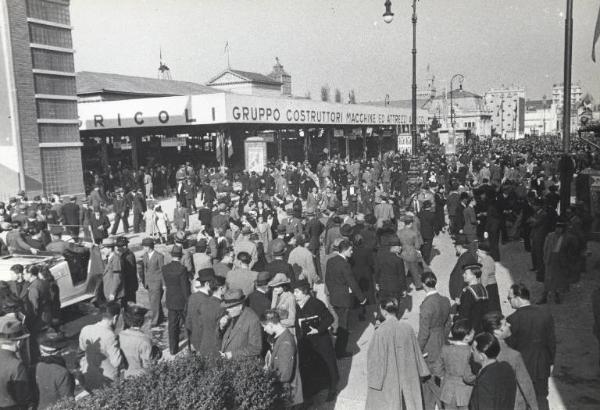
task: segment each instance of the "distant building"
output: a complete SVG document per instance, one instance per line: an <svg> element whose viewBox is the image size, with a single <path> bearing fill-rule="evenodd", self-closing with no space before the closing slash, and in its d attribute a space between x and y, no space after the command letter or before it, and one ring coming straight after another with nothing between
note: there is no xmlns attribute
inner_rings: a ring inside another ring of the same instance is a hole
<svg viewBox="0 0 600 410"><path fill-rule="evenodd" d="M583 97L581 86L578 84L572 84L571 89L571 124L570 129L572 133L577 131L579 124L577 114L577 108ZM559 123L558 127L562 132L563 116L563 104L564 88L563 83L553 84L552 95L552 103L556 105L557 114Z"/></svg>
<svg viewBox="0 0 600 410"><path fill-rule="evenodd" d="M519 139L524 137L525 133L525 89L522 87L503 87L499 88L493 88L487 91L484 97L486 107L492 114L492 133L499 136L503 139Z"/></svg>
<svg viewBox="0 0 600 410"><path fill-rule="evenodd" d="M93 72L84 71L76 73L76 80L78 101L81 103L104 101L112 101L132 99L162 97L187 95L210 94L221 92L218 90L198 83L152 78L131 76L118 74Z"/></svg>
<svg viewBox="0 0 600 410"><path fill-rule="evenodd" d="M276 63L273 67L273 71L268 75L268 77L282 84L281 89L281 94L285 96L292 96L292 84L291 75L287 73L284 69L282 64L280 63L279 58L276 57Z"/></svg>
<svg viewBox="0 0 600 410"><path fill-rule="evenodd" d="M490 137L492 124L491 118L492 114L486 107L483 97L474 93L460 89L456 89L438 96L426 102L423 108L428 110L430 120L437 119L441 126L440 133L449 132L453 127L457 133L461 133L467 135L476 135L480 137ZM454 109L452 116L452 105Z"/></svg>
<svg viewBox="0 0 600 410"><path fill-rule="evenodd" d="M558 130L558 120L556 106L552 101L542 99L544 100L527 100L525 104L525 134L534 136L545 135L547 134L556 135Z"/></svg>

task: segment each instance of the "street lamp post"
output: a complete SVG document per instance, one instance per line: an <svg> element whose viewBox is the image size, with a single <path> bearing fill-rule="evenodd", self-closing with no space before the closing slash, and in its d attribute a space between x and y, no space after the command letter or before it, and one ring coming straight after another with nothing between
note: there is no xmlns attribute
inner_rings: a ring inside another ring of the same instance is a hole
<svg viewBox="0 0 600 410"><path fill-rule="evenodd" d="M417 53L416 44L416 28L417 24L416 3L417 0L413 0L412 9L413 9L412 18L413 39L412 56L412 116L411 120L412 124L411 135L411 142L413 154L417 153L417 95L416 72L416 57ZM386 0L384 4L385 6L385 12L383 16L384 21L388 24L392 22L394 14L391 11L391 0Z"/></svg>
<svg viewBox="0 0 600 410"><path fill-rule="evenodd" d="M543 135L545 138L546 132L546 100L547 98L545 94L542 99L543 103Z"/></svg>
<svg viewBox="0 0 600 410"><path fill-rule="evenodd" d="M453 134L455 134L455 112L453 102L453 93L454 91L453 86L453 82L457 77L460 81L459 85L459 89L462 90L462 82L464 81L464 77L462 74L458 73L453 76L450 81L450 97L451 101L450 114L451 125Z"/></svg>

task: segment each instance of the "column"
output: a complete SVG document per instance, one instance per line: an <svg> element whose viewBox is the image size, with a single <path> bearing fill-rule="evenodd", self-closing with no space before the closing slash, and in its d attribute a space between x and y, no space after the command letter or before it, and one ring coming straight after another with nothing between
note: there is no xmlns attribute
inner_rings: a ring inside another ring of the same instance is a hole
<svg viewBox="0 0 600 410"><path fill-rule="evenodd" d="M141 140L141 136L133 134L129 136L130 141L131 145L131 150L132 168L136 170L139 169L139 153Z"/></svg>
<svg viewBox="0 0 600 410"><path fill-rule="evenodd" d="M101 154L101 162L102 168L104 172L108 172L107 171L109 167L108 152L108 148L109 138L111 137L101 137L100 148L101 146L101 151L100 156Z"/></svg>

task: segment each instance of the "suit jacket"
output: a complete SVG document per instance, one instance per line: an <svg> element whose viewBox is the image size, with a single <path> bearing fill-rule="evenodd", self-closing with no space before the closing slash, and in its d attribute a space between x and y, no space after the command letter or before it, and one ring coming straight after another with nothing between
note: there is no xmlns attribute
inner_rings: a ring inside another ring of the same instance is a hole
<svg viewBox="0 0 600 410"><path fill-rule="evenodd" d="M221 305L220 300L213 296L207 295L200 291L192 294L188 300L185 324L190 342L198 354L206 356L218 354L220 346L220 341L218 337L218 321L224 315L225 310Z"/></svg>
<svg viewBox="0 0 600 410"><path fill-rule="evenodd" d="M374 277L375 283L379 285L381 290L392 292L401 292L407 290L406 276L404 262L400 257L393 253L386 247L378 251L374 261Z"/></svg>
<svg viewBox="0 0 600 410"><path fill-rule="evenodd" d="M424 240L432 240L435 235L434 225L435 227L435 219L436 219L435 215L432 211L428 210L424 210L419 213L419 218L421 222L421 230L420 228L421 235Z"/></svg>
<svg viewBox="0 0 600 410"><path fill-rule="evenodd" d="M345 307L350 308L353 304L354 295L361 303L365 298L352 272L351 266L345 258L338 254L336 255L327 260L326 268L325 281L329 293L331 305L337 307Z"/></svg>
<svg viewBox="0 0 600 410"><path fill-rule="evenodd" d="M550 375L550 368L553 364L556 350L556 343L553 318L550 312L543 307L534 305L529 305L517 309L514 313L507 317L507 321L510 323L512 335L506 341L509 346L520 352L530 375L532 380L548 378Z"/></svg>
<svg viewBox="0 0 600 410"><path fill-rule="evenodd" d="M448 298L443 296L438 293L434 293L425 297L420 307L418 340L419 346L423 352L428 354L425 360L428 364L436 362L439 358L448 333L449 318L450 312L450 302Z"/></svg>
<svg viewBox="0 0 600 410"><path fill-rule="evenodd" d="M271 273L272 278L276 273L283 273L292 281L296 280L294 271L291 265L286 261L282 259L274 259L266 265L265 270Z"/></svg>
<svg viewBox="0 0 600 410"><path fill-rule="evenodd" d="M78 225L80 216L80 208L77 204L72 202L68 202L61 207L61 220L63 224L68 225Z"/></svg>
<svg viewBox="0 0 600 410"><path fill-rule="evenodd" d="M79 337L79 347L85 354L81 361L81 370L84 376L86 389L93 389L105 386L111 382L117 379L120 370L124 363L117 336L112 328L102 321L93 324L84 326L81 331Z"/></svg>
<svg viewBox="0 0 600 410"><path fill-rule="evenodd" d="M472 391L469 406L469 410L499 410L514 409L516 389L517 391L515 372L507 362L493 362L479 371Z"/></svg>
<svg viewBox="0 0 600 410"><path fill-rule="evenodd" d="M162 287L163 283L162 268L164 265L164 255L155 250L151 258L148 257L148 253L144 253L142 259L142 263L141 268L140 277L144 286L148 286L153 285Z"/></svg>
<svg viewBox="0 0 600 410"><path fill-rule="evenodd" d="M258 357L262 349L262 329L258 317L250 307L244 307L240 315L234 325L230 324L226 329L222 339L221 348L221 352L231 352L233 358L245 358Z"/></svg>
<svg viewBox="0 0 600 410"><path fill-rule="evenodd" d="M518 387L517 389L514 410L537 410L538 406L535 392L533 384L523 360L521 354L508 346L504 340L499 339L501 350L496 360L509 363L515 372Z"/></svg>
<svg viewBox="0 0 600 410"><path fill-rule="evenodd" d="M267 310L271 308L271 300L270 296L258 290L254 290L253 292L248 295L247 300L248 305L256 314L259 317Z"/></svg>
<svg viewBox="0 0 600 410"><path fill-rule="evenodd" d="M271 358L268 364L269 369L275 371L279 380L287 393L286 404L292 406L303 402L303 398L302 385L300 376L298 354L296 342L294 335L286 328L274 341L271 353Z"/></svg>
<svg viewBox="0 0 600 410"><path fill-rule="evenodd" d="M74 396L75 385L74 378L67 369L64 359L58 356L52 356L48 357L42 357L35 367L35 378L38 395L38 409L46 409L62 399Z"/></svg>
<svg viewBox="0 0 600 410"><path fill-rule="evenodd" d="M0 367L0 407L7 408L23 409L28 408L27 405L33 403L34 393L31 388L27 368L14 352L2 349L0 349L0 363L3 363Z"/></svg>
<svg viewBox="0 0 600 410"><path fill-rule="evenodd" d="M187 300L190 294L190 284L189 282L186 268L178 261L171 261L170 263L163 265L162 270L163 278L166 289L166 308L172 310L184 310L187 304Z"/></svg>
<svg viewBox="0 0 600 410"><path fill-rule="evenodd" d="M239 289L243 291L244 295L248 295L253 292L255 283L258 273L254 271L248 269L235 267L235 268L229 271L226 276L226 282L229 288L234 289Z"/></svg>
<svg viewBox="0 0 600 410"><path fill-rule="evenodd" d="M311 251L315 252L319 250L320 246L320 237L325 227L316 217L309 219L305 227L305 232L307 236L309 243L308 247Z"/></svg>

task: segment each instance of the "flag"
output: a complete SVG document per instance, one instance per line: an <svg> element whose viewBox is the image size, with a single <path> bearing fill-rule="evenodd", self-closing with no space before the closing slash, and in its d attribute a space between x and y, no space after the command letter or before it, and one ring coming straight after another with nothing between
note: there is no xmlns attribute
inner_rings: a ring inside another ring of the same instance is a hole
<svg viewBox="0 0 600 410"><path fill-rule="evenodd" d="M227 40L224 48L224 54L228 52L229 48L229 44Z"/></svg>
<svg viewBox="0 0 600 410"><path fill-rule="evenodd" d="M230 159L234 152L233 148L232 141L231 137L229 135L227 142L227 155Z"/></svg>
<svg viewBox="0 0 600 410"><path fill-rule="evenodd" d="M595 47L598 40L600 36L600 8L599 10L595 28L593 40L592 49L592 59L595 63L596 62L595 53Z"/></svg>

